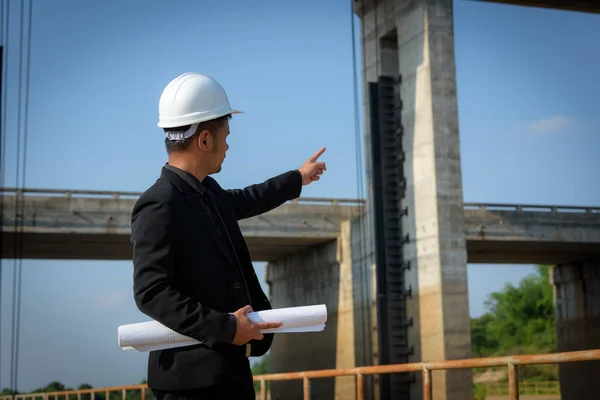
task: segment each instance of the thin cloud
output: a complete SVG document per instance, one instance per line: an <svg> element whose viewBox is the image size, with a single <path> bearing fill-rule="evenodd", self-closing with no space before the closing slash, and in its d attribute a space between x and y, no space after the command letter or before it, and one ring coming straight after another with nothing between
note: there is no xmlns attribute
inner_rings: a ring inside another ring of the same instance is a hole
<svg viewBox="0 0 600 400"><path fill-rule="evenodd" d="M563 132L567 131L572 128L574 124L574 120L570 117L562 115L556 115L549 118L529 122L521 125L526 133L535 134L547 134L552 133Z"/></svg>

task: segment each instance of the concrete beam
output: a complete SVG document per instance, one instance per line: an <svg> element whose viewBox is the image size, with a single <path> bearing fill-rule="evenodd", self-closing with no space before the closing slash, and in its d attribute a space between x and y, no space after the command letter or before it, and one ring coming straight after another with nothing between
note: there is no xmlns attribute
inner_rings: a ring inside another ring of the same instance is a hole
<svg viewBox="0 0 600 400"><path fill-rule="evenodd" d="M464 0L462 1L485 2L530 7L568 11L590 13L600 13L600 2L596 0ZM354 0L354 9L357 16L362 17L365 13L369 13L378 3L382 3L384 0ZM394 8L402 9L410 6L415 0L395 0Z"/></svg>
<svg viewBox="0 0 600 400"><path fill-rule="evenodd" d="M138 194L98 192L76 192L65 195L64 191L38 190L32 189L18 196L10 189L4 189L2 196L2 258L11 258L20 254L23 258L46 259L88 259L131 260L130 228L130 216ZM290 202L260 216L239 221L240 227L247 241L253 261L269 261L279 259L285 255L298 252L336 239L339 233L341 223L361 214L362 203L354 200L305 198ZM15 243L15 237L20 241Z"/></svg>
<svg viewBox="0 0 600 400"><path fill-rule="evenodd" d="M13 258L22 249L23 258L44 259L86 259L131 260L130 229L130 214L137 194L115 194L103 192L83 192L66 196L60 191L31 190L23 195L23 218L17 221L24 226L19 237L21 249L15 243L15 218L17 196L9 189L5 189L2 198L2 258ZM553 264L580 258L600 255L600 207L534 206L498 204L480 204L468 203L463 206L469 263L530 263ZM290 202L262 216L239 221L254 261L272 261L335 240L339 235L342 221L353 219L364 212L360 202L352 200L318 199L303 199L296 202Z"/></svg>
<svg viewBox="0 0 600 400"><path fill-rule="evenodd" d="M596 0L470 0L473 1L508 4L511 5L532 7L570 11L589 13L600 13L600 2Z"/></svg>
<svg viewBox="0 0 600 400"><path fill-rule="evenodd" d="M600 256L600 207L543 206L496 204L474 204L468 203L463 207L467 241L468 263L550 264L561 263L575 259Z"/></svg>

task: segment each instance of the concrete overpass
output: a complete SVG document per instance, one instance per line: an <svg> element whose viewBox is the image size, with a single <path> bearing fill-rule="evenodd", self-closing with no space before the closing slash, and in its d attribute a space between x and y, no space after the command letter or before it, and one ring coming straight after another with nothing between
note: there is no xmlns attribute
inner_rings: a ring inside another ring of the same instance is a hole
<svg viewBox="0 0 600 400"><path fill-rule="evenodd" d="M2 199L2 258L14 258L16 248L24 258L43 259L72 259L131 260L130 229L130 214L139 192L82 191L31 189L20 191L10 188L1 189ZM568 261L578 257L600 255L600 207L523 206L517 205L464 203L464 214L469 263L548 263ZM363 213L363 201L345 199L300 198L263 215L239 221L254 261L273 261L337 239L342 221L354 219ZM22 248L14 246L15 230L21 235ZM21 217L15 220L17 210Z"/></svg>
<svg viewBox="0 0 600 400"><path fill-rule="evenodd" d="M130 216L139 192L82 191L31 189L20 191L9 188L0 189L2 197L2 222L3 240L1 253L3 258L12 258L15 254L15 232L19 232L22 257L36 259L84 259L107 260L131 260L130 228ZM240 221L240 226L249 246L253 261L270 261L336 239L341 222L361 213L363 202L345 199L301 198L286 204L264 215ZM16 210L21 217L15 222Z"/></svg>

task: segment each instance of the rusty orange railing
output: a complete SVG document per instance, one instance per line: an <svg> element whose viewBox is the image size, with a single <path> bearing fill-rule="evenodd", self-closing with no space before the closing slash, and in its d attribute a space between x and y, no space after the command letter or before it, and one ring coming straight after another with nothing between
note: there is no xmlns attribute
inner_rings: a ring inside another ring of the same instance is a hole
<svg viewBox="0 0 600 400"><path fill-rule="evenodd" d="M421 372L423 379L423 400L432 400L432 370L465 369L506 366L508 370L508 388L510 400L519 400L518 365L537 365L600 360L600 349L582 351L532 355L525 355L455 360L361 367L344 369L318 370L313 371L269 374L254 376L254 381L260 383L260 389L256 396L262 400L266 400L266 381L303 380L303 400L310 400L310 379L328 378L343 376L355 376L357 385L357 400L364 400L364 375L372 375L415 372ZM94 393L105 393L105 400L111 400L110 392L121 392L121 400L126 400L128 391L141 391L140 400L146 400L147 384L135 385L45 393L32 393L15 395L14 400L32 400L40 397L44 400L82 400L81 395L90 394L90 400L94 400ZM0 396L0 400L13 400L13 396Z"/></svg>
<svg viewBox="0 0 600 400"><path fill-rule="evenodd" d="M105 400L111 399L110 393L115 392L121 392L122 400L126 400L128 392L141 392L140 400L146 400L146 391L149 387L145 384L140 384L136 385L118 386L113 387L97 388L49 392L41 392L21 394L14 395L14 399L12 395L0 395L0 400L32 400L40 398L44 400L60 400L61 398L64 400L82 400L82 395L89 395L89 400L94 400L96 393L100 393L105 395Z"/></svg>
<svg viewBox="0 0 600 400"><path fill-rule="evenodd" d="M413 372L421 372L423 379L423 400L432 400L432 370L466 369L507 366L508 370L509 400L518 400L519 396L517 372L519 365L555 364L560 363L600 360L600 349L572 352L535 355L526 355L439 361L404 364L371 366L345 369L320 370L314 371L271 374L255 376L254 380L260 382L259 399L266 400L266 381L285 380L303 380L304 400L310 400L310 379L326 378L344 376L356 376L357 400L364 400L364 375L372 375Z"/></svg>

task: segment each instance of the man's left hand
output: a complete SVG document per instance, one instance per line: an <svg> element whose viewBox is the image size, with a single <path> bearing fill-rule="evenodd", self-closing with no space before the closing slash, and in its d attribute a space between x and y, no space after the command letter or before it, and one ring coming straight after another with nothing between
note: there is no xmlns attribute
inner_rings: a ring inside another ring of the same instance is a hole
<svg viewBox="0 0 600 400"><path fill-rule="evenodd" d="M314 181L317 181L326 169L326 165L325 162L317 162L318 158L326 151L325 147L323 147L312 156L298 169L302 176L302 186L307 185Z"/></svg>

